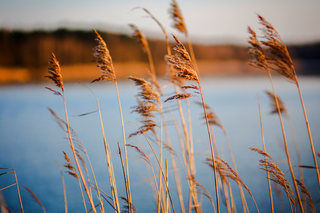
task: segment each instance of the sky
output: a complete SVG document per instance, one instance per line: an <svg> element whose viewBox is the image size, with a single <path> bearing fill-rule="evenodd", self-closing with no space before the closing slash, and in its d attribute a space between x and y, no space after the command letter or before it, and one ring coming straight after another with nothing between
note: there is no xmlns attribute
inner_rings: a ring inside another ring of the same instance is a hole
<svg viewBox="0 0 320 213"><path fill-rule="evenodd" d="M247 29L248 25L259 34L259 27L257 14L261 15L274 26L286 44L305 44L317 41L320 41L320 15L319 11L320 5L320 0L270 0L266 1L258 0L177 0L178 4L185 20L188 31L193 42L209 44L221 44L225 43L234 44L246 44L249 36ZM29 30L36 29L46 29L50 30L62 27L67 27L75 29L95 29L130 34L131 31L127 24L134 24L149 38L163 39L164 37L156 23L151 19L147 15L143 10L134 8L139 7L143 7L147 9L160 21L167 31L179 37L183 40L183 35L172 27L173 23L169 13L171 0L49 0L0 0L0 28Z"/></svg>

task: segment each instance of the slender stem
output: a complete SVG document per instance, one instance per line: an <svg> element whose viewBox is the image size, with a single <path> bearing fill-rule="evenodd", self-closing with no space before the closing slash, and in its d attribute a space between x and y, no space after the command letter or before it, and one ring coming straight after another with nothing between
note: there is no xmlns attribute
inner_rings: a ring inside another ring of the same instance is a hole
<svg viewBox="0 0 320 213"><path fill-rule="evenodd" d="M235 160L234 157L231 147L231 145L226 131L223 126L222 129L224 133L227 143L229 151L233 165L234 169L236 172L237 173L238 173ZM238 185L240 193L241 199L243 206L243 211L246 212L246 208L248 210L247 204L243 190L243 189L240 183L238 183Z"/></svg>
<svg viewBox="0 0 320 213"><path fill-rule="evenodd" d="M270 176L267 164L266 163L266 168L267 176L269 191L270 198L271 212L274 213L274 210L273 199L271 187ZM259 94L257 94L258 99L259 113L260 117L261 133L263 145L263 149L265 153L266 152L265 141L264 137L263 126L261 112L260 102L259 98ZM267 158L265 155L265 160L267 160Z"/></svg>
<svg viewBox="0 0 320 213"><path fill-rule="evenodd" d="M18 181L17 177L16 172L13 165L12 165L15 176L16 183L17 187L18 194L20 203L22 213L24 213L24 209L23 206L20 192L19 187Z"/></svg>
<svg viewBox="0 0 320 213"><path fill-rule="evenodd" d="M278 112L279 117L282 131L285 149L286 154L289 167L289 168L292 178L295 190L300 207L302 213L304 213L304 211L300 196L298 187L296 181L295 174L294 174L292 166L288 148L287 141L284 128L279 102L277 97L272 79L271 74L269 69L268 68L268 73L272 88L275 98L276 105Z"/></svg>
<svg viewBox="0 0 320 213"><path fill-rule="evenodd" d="M61 175L63 188L64 196L65 209L65 213L68 213L67 203L67 199L66 192L65 183L63 175L62 168L60 164L61 163L56 162L58 165L59 166Z"/></svg>
<svg viewBox="0 0 320 213"><path fill-rule="evenodd" d="M205 105L204 97L201 85L199 80L196 82L198 83L201 96L204 112L206 120L207 128L210 144L211 152L211 156L213 160L212 159L213 165L214 174L215 188L216 197L217 207L217 212L220 213L219 197L218 188L217 179L217 175L216 173L217 169L216 167L214 153L212 140L211 136L210 127L208 119L207 112Z"/></svg>
<svg viewBox="0 0 320 213"><path fill-rule="evenodd" d="M299 85L298 81L296 81L297 83L298 90L301 102L306 123L307 128L310 141L310 144L313 157L316 170L318 180L319 190L320 188L320 176L319 172L318 165L317 161L314 147L313 142L313 141L310 128L308 119L304 103L302 96L301 90Z"/></svg>
<svg viewBox="0 0 320 213"><path fill-rule="evenodd" d="M298 162L299 165L303 165L302 164L301 156L297 139L294 129L294 127L290 116L288 112L285 114L289 122L290 127L293 138L293 139L295 146ZM307 196L303 193L302 192L301 196L303 203L304 210L307 211L307 207L306 200L305 196ZM299 167L299 178L302 183L304 183L303 170L303 168L301 167Z"/></svg>
<svg viewBox="0 0 320 213"><path fill-rule="evenodd" d="M127 153L126 140L124 124L123 116L121 106L119 91L117 83L117 81L115 81L115 83L117 94L119 108L121 120L122 130L123 135L124 149L125 154L126 168L126 175L127 187L128 193L127 198L129 202L128 201L129 207L129 213L132 213L133 211L133 209L131 207L132 202L131 195L130 184L129 179L130 181L129 174L128 162Z"/></svg>
<svg viewBox="0 0 320 213"><path fill-rule="evenodd" d="M92 211L95 213L96 213L95 205L94 205L91 194L90 194L85 180L79 163L78 160L73 143L73 142L70 129L68 118L66 103L65 99L65 95L64 88L62 88L63 98L65 114L66 118L67 128L68 136L70 144L71 149L76 163L77 168L79 172L80 177L85 189L87 195L92 208Z"/></svg>

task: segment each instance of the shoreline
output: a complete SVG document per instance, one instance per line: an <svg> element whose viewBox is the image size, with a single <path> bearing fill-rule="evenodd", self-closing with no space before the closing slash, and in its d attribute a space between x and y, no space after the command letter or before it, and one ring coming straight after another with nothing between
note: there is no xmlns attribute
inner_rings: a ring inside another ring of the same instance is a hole
<svg viewBox="0 0 320 213"><path fill-rule="evenodd" d="M231 60L224 61L197 61L201 77L211 76L227 78L228 77L242 77L261 76L265 74L265 72L257 68L250 66L247 61ZM47 75L47 67L39 68L36 69L19 67L12 68L0 67L0 84L15 84L38 83L46 82L48 80L44 77ZM100 70L95 65L95 63L86 63L88 64L65 65L61 65L61 69L64 82L90 81L92 81L100 76ZM133 62L115 62L114 66L118 80L122 80L129 76L133 76L147 78L146 70L149 66L148 63L131 61ZM298 75L310 75L319 76L319 70L307 70L309 64L304 61L295 61L294 63ZM165 80L168 67L165 62L155 63L155 68L159 77ZM315 65L320 64L320 61L316 61Z"/></svg>

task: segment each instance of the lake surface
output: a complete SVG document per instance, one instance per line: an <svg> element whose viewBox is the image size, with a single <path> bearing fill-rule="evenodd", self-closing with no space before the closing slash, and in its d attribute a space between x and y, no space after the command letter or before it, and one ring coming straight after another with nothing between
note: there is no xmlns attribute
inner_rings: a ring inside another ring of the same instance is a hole
<svg viewBox="0 0 320 213"><path fill-rule="evenodd" d="M47 84L7 86L0 86L0 167L15 168L17 174L25 212L42 212L41 207L35 203L23 185L31 189L39 198L48 212L64 212L63 193L60 170L56 161L63 165L65 161L62 151L66 152L72 160L72 154L64 133L46 107L52 108L61 118L65 119L62 98L45 89L46 85L55 89L51 82ZM202 81L207 103L218 115L228 134L240 176L251 191L261 212L270 212L269 198L266 173L259 168L260 155L247 148L251 146L262 149L262 144L257 93L260 97L263 126L267 151L277 163L293 186L284 151L282 147L282 134L278 116L270 113L271 109L269 100L264 90L271 90L269 79L265 77L235 78L203 78ZM84 116L77 115L94 111L97 104L95 98L87 88L77 83L65 84L67 105L70 125L77 133L87 150L99 185L104 191L111 195L100 123L98 113L94 113ZM123 147L120 118L114 83L87 84L99 98L107 141L110 145L117 183L119 196L125 196L125 192L117 142ZM196 180L206 188L215 201L213 172L204 162L204 157L210 157L208 137L202 116L202 109L194 101L201 101L199 96L190 98L196 170ZM314 165L304 118L296 86L280 76L274 79L276 91L286 105L292 120L299 145L303 165ZM149 185L150 169L135 150L128 148L129 166L133 203L139 212L148 212L156 210L152 189ZM307 112L316 151L320 151L320 77L300 77L299 80ZM132 82L122 80L119 84L121 102L125 121L126 136L136 131L140 117L135 113L131 113L133 106L137 105L136 96L138 89ZM65 173L66 168L62 170L65 178L69 212L85 212L77 179ZM306 187L309 189L317 209L320 209L318 187L316 179L316 172L312 169L303 169ZM8 207L14 212L21 212L16 186L2 191ZM214 134L221 156L232 165L225 137L220 128L213 127ZM155 159L144 137L135 135L126 142L137 146L146 153L155 166ZM180 211L170 157L166 149L163 156L169 160L169 184L176 211ZM288 120L284 119L284 123L293 165L298 166L296 154ZM170 133L172 146L181 157L181 152L171 117L167 113L166 118ZM0 189L16 182L13 174L0 175ZM231 180L238 212L242 212L242 208L237 185ZM180 168L185 203L187 207L189 193L183 172ZM203 196L202 205L204 212L212 212L212 205L207 198ZM281 210L281 201L273 190L276 213ZM250 212L257 212L249 194L245 192ZM282 190L284 208L290 212L288 200ZM168 97L173 94L171 85L163 89ZM172 108L176 108L176 100L169 102ZM226 212L226 207L221 203L221 212ZM112 210L105 201L108 212ZM157 151L157 143L151 142ZM185 101L182 101L186 115ZM154 120L160 122L159 115ZM162 85L170 84L164 81ZM298 172L297 166L294 172Z"/></svg>

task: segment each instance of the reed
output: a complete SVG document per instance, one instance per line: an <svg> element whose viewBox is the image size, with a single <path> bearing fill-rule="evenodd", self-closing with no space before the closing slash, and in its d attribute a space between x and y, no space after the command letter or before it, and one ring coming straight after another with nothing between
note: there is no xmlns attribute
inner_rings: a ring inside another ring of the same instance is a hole
<svg viewBox="0 0 320 213"><path fill-rule="evenodd" d="M304 115L309 138L310 142L311 149L314 161L315 167L318 168L318 166L315 151L312 137L309 123L302 95L297 76L292 60L285 44L281 38L279 34L271 24L262 17L263 16L258 15L260 20L260 24L265 28L262 29L264 36L266 40L261 43L268 48L272 55L267 58L268 62L272 65L270 69L274 70L285 77L293 82L297 87ZM320 170L316 169L318 184L320 189L320 176L319 171Z"/></svg>
<svg viewBox="0 0 320 213"><path fill-rule="evenodd" d="M250 39L248 42L251 46L249 50L249 54L250 53L252 57L252 61L249 64L253 66L261 69L267 71L271 84L274 95L277 97L274 86L269 67L268 62L260 43L257 39L256 34L249 26L248 30L251 35ZM301 211L304 212L302 203L299 192L298 187L295 181L295 174L294 174L291 160L288 147L285 131L281 114L279 102L277 98L275 98L276 105L280 122L282 133L285 149L288 164L291 175L293 181L296 194L299 204ZM284 75L290 76L290 73L284 72Z"/></svg>
<svg viewBox="0 0 320 213"><path fill-rule="evenodd" d="M98 33L98 32L94 30L94 32L96 35L96 40L98 44L94 49L95 51L93 55L95 56L96 60L95 59L96 65L96 66L100 68L101 73L100 77L92 81L91 83L103 80L110 81L114 82L115 84L117 94L119 110L121 122L124 147L124 149L126 166L125 173L126 183L127 198L129 206L129 212L132 213L131 202L132 204L131 193L130 185L129 170L127 153L126 140L124 122L119 92L117 81L111 55L110 55L109 51L105 42L102 38Z"/></svg>
<svg viewBox="0 0 320 213"><path fill-rule="evenodd" d="M175 47L173 48L176 53L175 55L170 55L166 56L166 60L177 70L176 74L176 77L181 78L185 80L195 81L198 85L199 91L201 96L204 112L206 119L207 128L211 150L212 159L214 159L214 155L213 144L210 131L209 123L207 117L207 111L205 105L204 98L200 82L200 78L199 80L197 73L194 69L191 58L183 45L179 40L177 37L173 36L177 43ZM220 213L218 188L216 173L216 168L215 163L213 160L214 179L215 183L216 194L217 212ZM176 95L173 97L179 97L177 98L181 97Z"/></svg>
<svg viewBox="0 0 320 213"><path fill-rule="evenodd" d="M63 85L63 81L61 73L60 65L58 61L53 53L51 53L51 57L49 61L49 65L48 70L49 75L45 76L50 79L55 83L57 87L61 89L62 93L64 108L66 120L66 125L69 143L70 146L72 151L81 180L84 187L91 206L94 213L96 213L95 205L94 205L91 194L90 195L89 189L83 175L76 153L74 146L68 119L67 106L66 108L65 90ZM62 95L59 93L55 92L56 95L56 93Z"/></svg>

